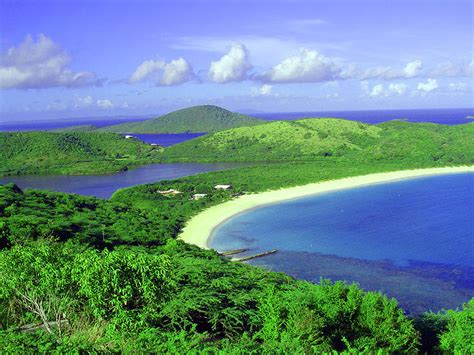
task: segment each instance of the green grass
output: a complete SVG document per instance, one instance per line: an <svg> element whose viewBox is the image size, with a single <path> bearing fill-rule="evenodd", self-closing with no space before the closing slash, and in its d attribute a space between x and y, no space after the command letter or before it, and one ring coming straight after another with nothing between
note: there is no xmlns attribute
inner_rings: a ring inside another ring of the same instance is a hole
<svg viewBox="0 0 474 355"><path fill-rule="evenodd" d="M161 147L151 146L134 139L126 139L118 134L108 133L93 133L85 132L63 133L37 132L15 132L13 133L0 133L0 160L2 164L0 168L0 175L35 174L45 173L54 174L82 174L109 173L123 170L135 165L153 162L158 158Z"/></svg>
<svg viewBox="0 0 474 355"><path fill-rule="evenodd" d="M175 111L159 117L141 122L127 123L100 128L98 131L105 132L134 133L170 133L193 132L212 132L235 127L256 125L265 122L256 118L228 111L220 107L209 105L191 107Z"/></svg>
<svg viewBox="0 0 474 355"><path fill-rule="evenodd" d="M163 160L168 161L291 161L316 160L326 157L344 157L357 161L370 160L374 162L400 160L410 161L419 163L440 162L447 164L464 162L470 164L474 163L474 123L455 126L450 126L431 124L419 124L396 121L375 125L370 125L357 122L338 119L305 119L294 121L276 121L253 127L242 127L213 133L167 148L163 152Z"/></svg>

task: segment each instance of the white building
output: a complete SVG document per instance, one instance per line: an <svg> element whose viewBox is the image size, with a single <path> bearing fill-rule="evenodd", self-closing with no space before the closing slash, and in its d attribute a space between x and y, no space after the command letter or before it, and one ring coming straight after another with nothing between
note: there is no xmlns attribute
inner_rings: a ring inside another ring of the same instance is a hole
<svg viewBox="0 0 474 355"><path fill-rule="evenodd" d="M168 189L170 190L159 191L157 192L163 195L175 195L183 193L179 191L174 189Z"/></svg>
<svg viewBox="0 0 474 355"><path fill-rule="evenodd" d="M220 190L227 190L232 188L232 186L231 185L227 185L221 184L222 185L218 185L214 186L215 189Z"/></svg>
<svg viewBox="0 0 474 355"><path fill-rule="evenodd" d="M194 194L193 197L194 200L198 200L207 196L207 194L203 194L202 193L198 194Z"/></svg>

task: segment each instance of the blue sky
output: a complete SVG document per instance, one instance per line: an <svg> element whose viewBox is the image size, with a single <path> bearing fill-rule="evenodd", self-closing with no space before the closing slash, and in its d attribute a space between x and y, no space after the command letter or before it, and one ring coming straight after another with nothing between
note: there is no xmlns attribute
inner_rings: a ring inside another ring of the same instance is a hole
<svg viewBox="0 0 474 355"><path fill-rule="evenodd" d="M459 0L363 1L302 1L294 0L184 1L60 0L24 1L0 0L0 120L14 120L115 115L147 115L199 104L217 104L233 110L250 111L288 111L473 107L473 2Z"/></svg>

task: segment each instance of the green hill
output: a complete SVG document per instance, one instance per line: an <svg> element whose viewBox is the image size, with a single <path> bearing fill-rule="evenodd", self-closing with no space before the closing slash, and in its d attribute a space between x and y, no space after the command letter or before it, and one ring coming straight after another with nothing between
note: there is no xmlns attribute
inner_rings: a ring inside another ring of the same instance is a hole
<svg viewBox="0 0 474 355"><path fill-rule="evenodd" d="M159 154L161 147L151 146L134 139L126 139L119 135L111 133L90 133L86 132L64 133L38 132L22 132L18 133L0 133L0 175L32 174L43 173L80 174L113 172L125 169L130 165L135 165L153 161Z"/></svg>
<svg viewBox="0 0 474 355"><path fill-rule="evenodd" d="M372 125L340 119L304 119L295 121L276 121L253 127L242 127L213 133L165 149L163 156L165 160L188 161L263 161L312 160L327 157L344 157L354 159L368 159L388 161L409 160L420 162L437 161L448 163L474 163L474 123L455 126L411 123L400 121L393 121L377 125Z"/></svg>
<svg viewBox="0 0 474 355"><path fill-rule="evenodd" d="M204 105L187 108L175 111L159 117L141 122L126 123L100 128L99 131L106 132L129 133L171 133L194 132L212 132L236 127L256 125L265 122L256 118L229 111L220 107L209 105Z"/></svg>

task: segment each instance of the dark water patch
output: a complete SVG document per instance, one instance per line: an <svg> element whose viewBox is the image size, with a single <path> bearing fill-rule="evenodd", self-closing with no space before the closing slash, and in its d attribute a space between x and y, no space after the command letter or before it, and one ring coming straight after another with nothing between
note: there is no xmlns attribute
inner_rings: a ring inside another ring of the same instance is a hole
<svg viewBox="0 0 474 355"><path fill-rule="evenodd" d="M413 313L457 307L474 295L474 174L467 173L410 179L317 195L277 204L249 211L228 220L214 230L211 246L217 250L247 248L245 255L259 253L278 248L278 253L254 262L302 279L317 281L321 277L360 283L366 290L379 290L391 297L396 297L405 309Z"/></svg>
<svg viewBox="0 0 474 355"><path fill-rule="evenodd" d="M151 164L115 174L99 175L65 176L48 176L34 175L12 176L0 178L0 184L4 184L13 182L21 188L31 188L93 196L101 198L110 198L115 191L121 188L171 179L207 172L224 170L241 166L248 166L248 164L240 163L171 163L167 164Z"/></svg>
<svg viewBox="0 0 474 355"><path fill-rule="evenodd" d="M403 309L412 314L419 314L429 310L436 310L455 308L470 299L474 294L474 287L471 281L465 282L472 274L474 268L462 268L434 265L432 270L422 267L399 267L388 261L370 261L353 258L344 258L332 255L323 255L318 253L280 251L276 253L262 258L249 261L250 264L260 266L275 271L280 271L297 278L319 283L320 278L328 278L332 280L342 280L349 283L356 282L364 289L370 291L379 291L390 297L395 297ZM463 275L461 282L459 283L451 277L459 272ZM444 273L443 278L439 277L440 272Z"/></svg>
<svg viewBox="0 0 474 355"><path fill-rule="evenodd" d="M130 134L145 143L152 144L157 144L161 146L167 147L193 139L201 136L207 133L178 133L174 134Z"/></svg>

